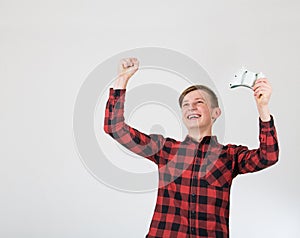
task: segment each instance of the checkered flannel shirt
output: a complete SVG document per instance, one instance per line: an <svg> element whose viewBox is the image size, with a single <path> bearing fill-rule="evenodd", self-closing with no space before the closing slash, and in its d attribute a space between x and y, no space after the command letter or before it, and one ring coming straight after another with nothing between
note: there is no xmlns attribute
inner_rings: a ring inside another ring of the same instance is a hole
<svg viewBox="0 0 300 238"><path fill-rule="evenodd" d="M156 134L147 135L129 126L124 120L124 106L126 89L110 89L109 98L106 105L104 125L104 131L121 144L131 151L154 162L158 166L159 184L156 204L149 231L146 237L169 237L173 238L180 237L229 237L229 201L231 184L234 177L240 174L258 171L277 163L279 151L276 132L272 115L270 122L262 122L259 118L259 126L260 130L259 137L260 145L258 149L249 150L246 146L229 144L223 145L218 143L216 136L205 136L200 143L188 136L182 142Z"/></svg>

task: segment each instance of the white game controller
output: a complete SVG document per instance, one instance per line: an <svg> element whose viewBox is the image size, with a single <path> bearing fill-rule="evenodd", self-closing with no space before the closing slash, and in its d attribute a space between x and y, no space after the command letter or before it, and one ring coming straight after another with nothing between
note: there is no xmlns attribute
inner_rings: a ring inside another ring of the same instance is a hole
<svg viewBox="0 0 300 238"><path fill-rule="evenodd" d="M230 84L230 88L233 88L241 86L247 87L252 89L256 80L259 78L261 78L265 77L264 74L260 73L255 73L247 70L246 68L242 67L242 69L237 72L236 73L231 83Z"/></svg>

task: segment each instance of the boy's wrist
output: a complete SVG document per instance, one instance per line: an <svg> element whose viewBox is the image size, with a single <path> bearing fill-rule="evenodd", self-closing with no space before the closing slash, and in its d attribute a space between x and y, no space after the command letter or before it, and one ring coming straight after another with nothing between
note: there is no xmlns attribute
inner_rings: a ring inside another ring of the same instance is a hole
<svg viewBox="0 0 300 238"><path fill-rule="evenodd" d="M126 89L127 83L128 83L128 79L124 78L126 77L119 76L118 77L115 81L113 88L116 89Z"/></svg>
<svg viewBox="0 0 300 238"><path fill-rule="evenodd" d="M271 120L271 115L268 107L267 105L265 106L258 106L258 110L260 118L263 122L266 122Z"/></svg>

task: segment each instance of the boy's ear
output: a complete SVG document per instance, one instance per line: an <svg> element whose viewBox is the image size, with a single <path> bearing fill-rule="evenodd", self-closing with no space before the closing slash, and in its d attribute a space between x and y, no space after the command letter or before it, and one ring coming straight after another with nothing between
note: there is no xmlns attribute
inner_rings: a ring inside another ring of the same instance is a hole
<svg viewBox="0 0 300 238"><path fill-rule="evenodd" d="M221 110L218 106L217 108L213 108L212 114L212 118L214 122L215 122L217 118L221 115Z"/></svg>

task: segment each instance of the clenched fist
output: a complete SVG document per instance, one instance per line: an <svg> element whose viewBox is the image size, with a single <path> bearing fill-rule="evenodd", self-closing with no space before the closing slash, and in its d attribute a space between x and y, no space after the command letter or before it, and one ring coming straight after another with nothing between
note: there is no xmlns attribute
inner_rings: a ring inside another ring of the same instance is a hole
<svg viewBox="0 0 300 238"><path fill-rule="evenodd" d="M267 106L269 102L272 92L272 88L267 78L261 78L257 80L252 88L254 92L255 99L258 106Z"/></svg>
<svg viewBox="0 0 300 238"><path fill-rule="evenodd" d="M129 79L131 78L134 73L138 70L139 66L139 61L135 58L125 58L120 61L120 62L118 70L118 76L114 84L114 89L125 89Z"/></svg>
<svg viewBox="0 0 300 238"><path fill-rule="evenodd" d="M134 58L125 58L120 61L120 63L118 73L119 77L121 77L125 79L125 80L129 80L132 76L138 69L139 67L139 63L138 59Z"/></svg>
<svg viewBox="0 0 300 238"><path fill-rule="evenodd" d="M261 78L257 80L252 88L254 92L254 95L256 102L259 114L262 121L268 121L272 118L271 117L268 106L272 92L272 88L267 78Z"/></svg>

